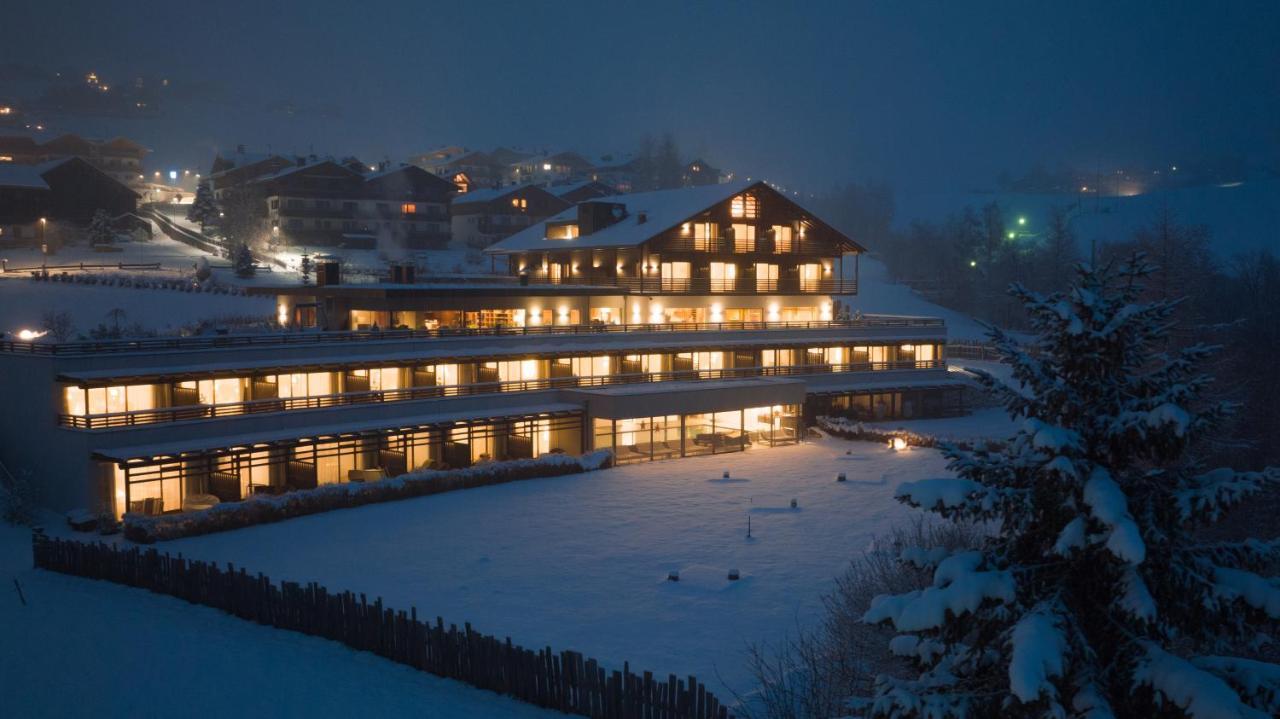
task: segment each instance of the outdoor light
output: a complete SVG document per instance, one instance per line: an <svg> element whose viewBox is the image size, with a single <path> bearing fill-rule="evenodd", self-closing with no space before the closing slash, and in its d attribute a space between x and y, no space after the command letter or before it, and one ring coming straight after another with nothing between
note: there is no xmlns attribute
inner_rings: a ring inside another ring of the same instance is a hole
<svg viewBox="0 0 1280 719"><path fill-rule="evenodd" d="M1017 221L1020 226L1025 226L1026 224L1026 218L1024 217L1019 217Z"/></svg>
<svg viewBox="0 0 1280 719"><path fill-rule="evenodd" d="M288 312L286 304L279 304L277 310L277 315L278 323L282 326L286 326L288 323Z"/></svg>
<svg viewBox="0 0 1280 719"><path fill-rule="evenodd" d="M1007 234L1008 239L1013 239L1017 236L1016 235L1014 231L1009 231Z"/></svg>
<svg viewBox="0 0 1280 719"><path fill-rule="evenodd" d="M969 266L971 267L975 267L978 265L977 264L976 260L970 260L969 262Z"/></svg>
<svg viewBox="0 0 1280 719"><path fill-rule="evenodd" d="M544 171L549 171L553 168L552 167L550 163L544 163L542 167Z"/></svg>
<svg viewBox="0 0 1280 719"><path fill-rule="evenodd" d="M907 449L908 445L905 439L901 437L894 437L889 444L890 448L894 451L904 451Z"/></svg>
<svg viewBox="0 0 1280 719"><path fill-rule="evenodd" d="M173 170L169 171L169 177L171 181L176 181L177 177L177 172L176 170Z"/></svg>
<svg viewBox="0 0 1280 719"><path fill-rule="evenodd" d="M25 328L18 331L17 335L20 340L25 341L32 341L46 335L48 331L37 331Z"/></svg>

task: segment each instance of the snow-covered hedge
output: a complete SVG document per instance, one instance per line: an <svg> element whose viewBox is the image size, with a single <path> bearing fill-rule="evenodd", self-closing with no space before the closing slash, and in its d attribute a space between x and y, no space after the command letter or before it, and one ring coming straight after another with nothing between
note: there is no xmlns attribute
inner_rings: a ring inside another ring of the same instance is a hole
<svg viewBox="0 0 1280 719"><path fill-rule="evenodd" d="M421 470L374 482L333 484L279 495L257 495L243 501L223 503L206 510L154 516L128 513L124 517L124 534L127 539L143 544L228 530L327 511L522 480L572 474L612 467L613 455L606 449L578 456L550 454L535 458L490 463L457 470Z"/></svg>
<svg viewBox="0 0 1280 719"><path fill-rule="evenodd" d="M887 430L879 427L870 427L860 422L840 417L821 416L817 418L818 427L830 434L844 439L882 443L886 444L895 438L902 439L910 446L932 448L947 444L969 451L977 448L972 442L964 440L954 440L944 439L900 429ZM981 443L981 447L992 448L1003 446L1000 442L988 440Z"/></svg>
<svg viewBox="0 0 1280 719"><path fill-rule="evenodd" d="M172 276L149 274L130 274L114 272L106 273L85 272L73 273L65 272L48 274L47 281L110 287L145 289L159 289L195 293L202 293L240 296L244 296L248 293L243 287L220 284L211 278L200 282L194 275ZM37 275L36 280L45 279Z"/></svg>

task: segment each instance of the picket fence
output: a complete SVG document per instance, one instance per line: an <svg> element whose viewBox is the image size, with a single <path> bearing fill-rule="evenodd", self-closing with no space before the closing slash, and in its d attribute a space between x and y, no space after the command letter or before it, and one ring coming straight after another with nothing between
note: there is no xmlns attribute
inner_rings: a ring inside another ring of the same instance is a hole
<svg viewBox="0 0 1280 719"><path fill-rule="evenodd" d="M385 607L380 598L368 603L365 594L331 592L316 583L276 582L228 563L224 569L213 563L162 554L154 549L127 548L49 537L37 529L32 538L34 563L37 568L145 589L217 609L260 624L330 639L417 669L546 708L599 719L730 719L732 713L695 677L669 676L664 680L647 671L635 674L625 662L622 670L610 670L574 651L533 650L475 631L468 622L461 629L437 616L434 624L419 619L416 609L406 611Z"/></svg>

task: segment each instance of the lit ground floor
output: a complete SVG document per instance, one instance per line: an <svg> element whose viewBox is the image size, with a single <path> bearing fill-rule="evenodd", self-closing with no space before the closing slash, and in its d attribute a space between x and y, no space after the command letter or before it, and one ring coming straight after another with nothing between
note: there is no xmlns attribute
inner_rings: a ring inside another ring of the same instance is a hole
<svg viewBox="0 0 1280 719"><path fill-rule="evenodd" d="M219 503L240 501L259 494L277 494L351 482L374 482L419 470L449 470L496 462L608 449L619 464L758 451L797 443L816 416L846 412L848 408L889 407L886 417L945 415L955 408L947 398L956 386L881 385L869 388L812 387L797 378L761 377L734 380L637 384L565 390L550 396L560 401L499 406L488 403L448 412L449 400L417 405L436 408L390 419L304 425L301 429L222 435L205 434L193 439L103 447L92 451L94 477L101 510L119 517L126 513L155 514L200 510ZM109 430L102 437L128 438L130 432ZM327 415L342 418L342 409Z"/></svg>

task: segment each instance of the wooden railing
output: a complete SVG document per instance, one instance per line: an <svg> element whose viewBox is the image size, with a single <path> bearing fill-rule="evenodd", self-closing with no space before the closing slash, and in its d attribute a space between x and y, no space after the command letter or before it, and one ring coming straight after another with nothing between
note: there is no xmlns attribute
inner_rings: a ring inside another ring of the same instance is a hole
<svg viewBox="0 0 1280 719"><path fill-rule="evenodd" d="M60 426L78 429L106 429L171 422L220 418L250 414L326 408L352 405L498 393L594 387L655 382L712 380L757 377L800 376L831 373L852 373L876 371L945 368L943 360L901 361L688 370L617 374L589 377L564 377L427 386L298 397L262 399L234 403L190 405L153 409L83 415L61 414L58 420Z"/></svg>
<svg viewBox="0 0 1280 719"><path fill-rule="evenodd" d="M857 292L857 281L853 279L804 279L798 278L764 279L741 277L733 279L691 278L677 278L650 276L640 277L623 277L593 276L589 274L555 277L540 273L522 276L520 281L530 285L557 285L603 287L614 287L634 294L849 294Z"/></svg>
<svg viewBox="0 0 1280 719"><path fill-rule="evenodd" d="M505 639L479 633L467 622L462 629L437 617L434 623L420 619L415 607L406 612L384 606L380 597L369 603L363 594L331 592L317 583L274 582L260 573L159 553L155 549L123 548L47 537L38 531L32 537L33 563L41 569L143 589L223 611L236 617L263 625L328 639L440 677L453 679L537 706L600 719L732 719L728 709L695 676L661 678L648 671L637 674L625 662L622 670L609 670L578 652L528 649Z"/></svg>
<svg viewBox="0 0 1280 719"><path fill-rule="evenodd" d="M605 324L533 326L502 326L474 328L403 329L198 336L194 337L162 337L121 340L83 341L59 343L12 340L0 341L0 352L31 354L80 355L113 352L149 352L175 350L195 350L237 347L253 347L377 341L493 336L584 335L603 333L734 331L761 331L813 329L922 328L940 328L944 326L942 319L903 316L868 316L858 319L824 321L728 322L643 324Z"/></svg>

